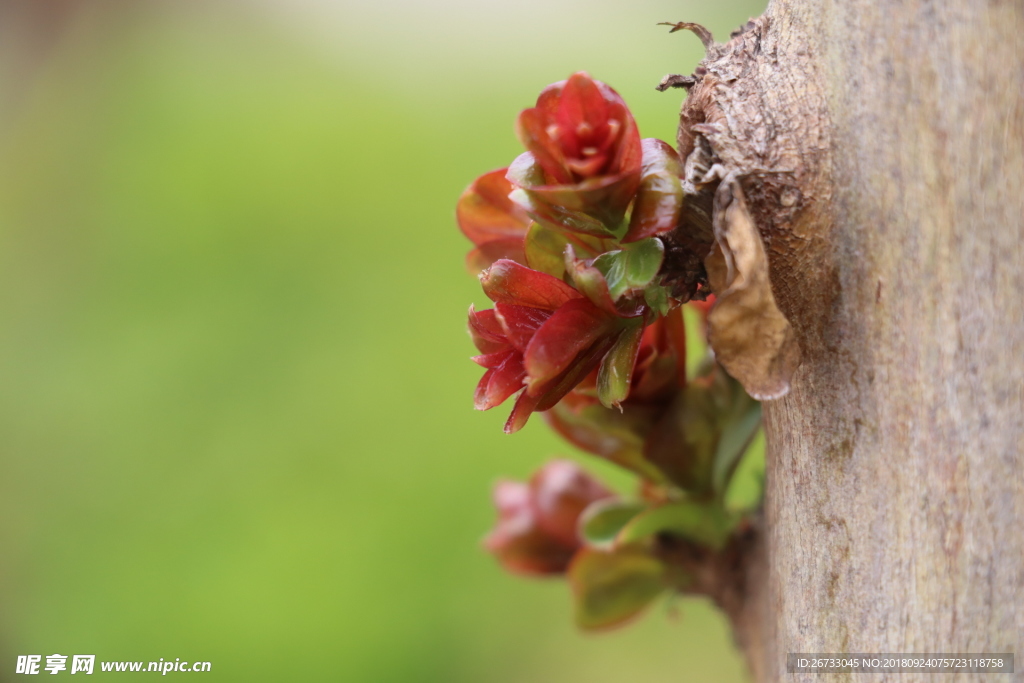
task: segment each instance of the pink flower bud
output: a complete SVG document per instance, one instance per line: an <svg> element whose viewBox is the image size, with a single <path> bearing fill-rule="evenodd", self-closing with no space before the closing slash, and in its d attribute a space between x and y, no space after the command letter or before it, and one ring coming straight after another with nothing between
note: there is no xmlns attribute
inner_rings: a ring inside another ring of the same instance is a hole
<svg viewBox="0 0 1024 683"><path fill-rule="evenodd" d="M527 484L506 480L499 482L494 489L494 501L498 511L498 519L495 527L485 540L485 546L507 570L517 573L539 575L564 573L572 558L582 545L577 530L580 515L591 502L613 496L610 491L572 462L563 459L550 462L534 474Z"/></svg>

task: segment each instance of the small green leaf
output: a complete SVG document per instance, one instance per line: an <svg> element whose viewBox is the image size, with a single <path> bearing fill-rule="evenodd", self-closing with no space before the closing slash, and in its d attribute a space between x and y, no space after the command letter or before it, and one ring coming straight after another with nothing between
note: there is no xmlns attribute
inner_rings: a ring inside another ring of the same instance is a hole
<svg viewBox="0 0 1024 683"><path fill-rule="evenodd" d="M612 498L599 500L590 504L580 516L580 535L592 546L602 548L611 548L617 535L624 526L638 514L646 509L647 505L636 502L628 502Z"/></svg>
<svg viewBox="0 0 1024 683"><path fill-rule="evenodd" d="M605 275L613 301L617 300L628 291L647 287L657 275L664 257L664 246L658 238L650 238L631 244L623 245L623 249L605 253L596 259L594 265Z"/></svg>
<svg viewBox="0 0 1024 683"><path fill-rule="evenodd" d="M664 316L668 314L670 305L668 295L668 290L663 286L651 284L644 291L644 299L650 309L660 316Z"/></svg>
<svg viewBox="0 0 1024 683"><path fill-rule="evenodd" d="M562 279L565 272L565 260L563 255L567 242L566 236L551 228L533 221L526 235L524 247L527 265L531 268Z"/></svg>
<svg viewBox="0 0 1024 683"><path fill-rule="evenodd" d="M744 392L738 392L737 401L733 412L722 420L722 435L718 443L713 461L712 484L716 492L724 491L740 457L752 442L761 424L761 404L752 399Z"/></svg>
<svg viewBox="0 0 1024 683"><path fill-rule="evenodd" d="M610 350L602 360L598 374L597 383L598 397L603 406L609 408L616 407L627 397L644 327L642 319L636 318L629 321Z"/></svg>
<svg viewBox="0 0 1024 683"><path fill-rule="evenodd" d="M568 570L568 578L574 594L576 622L580 628L591 630L609 628L620 624L636 616L667 588L665 580L665 566L660 560L652 556L642 548L635 546L624 546L611 551L587 548L578 552Z"/></svg>
<svg viewBox="0 0 1024 683"><path fill-rule="evenodd" d="M723 546L738 520L729 515L717 502L704 504L689 500L684 500L653 508L634 517L620 532L616 540L620 544L632 543L659 533L669 533L684 537L696 543L719 549Z"/></svg>

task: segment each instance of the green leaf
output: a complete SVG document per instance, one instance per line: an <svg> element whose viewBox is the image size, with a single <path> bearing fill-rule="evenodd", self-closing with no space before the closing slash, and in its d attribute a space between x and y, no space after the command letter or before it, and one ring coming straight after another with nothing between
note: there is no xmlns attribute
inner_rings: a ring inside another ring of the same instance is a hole
<svg viewBox="0 0 1024 683"><path fill-rule="evenodd" d="M723 492L727 487L729 479L741 456L752 442L761 424L761 404L752 399L744 392L739 392L734 409L722 421L722 434L716 449L713 463L712 480L713 489L717 492Z"/></svg>
<svg viewBox="0 0 1024 683"><path fill-rule="evenodd" d="M563 254L568 241L564 235L549 227L533 222L526 235L524 247L527 265L531 268L562 279L565 272L565 260Z"/></svg>
<svg viewBox="0 0 1024 683"><path fill-rule="evenodd" d="M664 246L658 238L650 238L631 244L623 245L623 249L605 253L595 260L594 265L605 275L612 299L617 300L628 291L647 287L657 275L664 257Z"/></svg>
<svg viewBox="0 0 1024 683"><path fill-rule="evenodd" d="M669 533L680 536L696 543L718 549L723 546L738 520L730 515L716 502L704 503L688 500L684 500L653 508L634 517L620 532L616 540L620 544L632 543L660 533Z"/></svg>
<svg viewBox="0 0 1024 683"><path fill-rule="evenodd" d="M624 546L611 551L587 548L578 552L568 570L568 578L574 594L576 623L581 628L589 630L603 629L619 625L636 616L666 589L664 564L638 546Z"/></svg>
<svg viewBox="0 0 1024 683"><path fill-rule="evenodd" d="M648 507L643 503L622 501L614 498L598 500L592 503L586 508L580 517L580 532L582 536L590 545L601 548L610 548L614 542L617 535L624 526L638 514Z"/></svg>
<svg viewBox="0 0 1024 683"><path fill-rule="evenodd" d="M668 314L670 307L667 288L657 285L651 284L644 291L644 299L649 308L660 316L664 316Z"/></svg>
<svg viewBox="0 0 1024 683"><path fill-rule="evenodd" d="M609 408L616 407L627 397L644 327L642 319L638 318L629 321L610 350L602 360L598 374L597 383L598 397L603 406Z"/></svg>

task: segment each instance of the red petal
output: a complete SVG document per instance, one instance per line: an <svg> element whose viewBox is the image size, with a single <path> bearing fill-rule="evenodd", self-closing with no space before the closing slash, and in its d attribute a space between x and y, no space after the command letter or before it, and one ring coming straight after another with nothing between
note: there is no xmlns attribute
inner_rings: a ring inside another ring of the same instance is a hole
<svg viewBox="0 0 1024 683"><path fill-rule="evenodd" d="M484 368L496 368L502 365L510 355L520 354L517 350L506 346L505 349L497 352L479 355L472 357L471 360Z"/></svg>
<svg viewBox="0 0 1024 683"><path fill-rule="evenodd" d="M622 173L637 171L641 168L642 160L641 138L635 121L625 102L615 90L601 82L597 82L607 100L612 103L609 109L608 116L620 121L622 125L622 130L619 134L617 154L615 159L607 172Z"/></svg>
<svg viewBox="0 0 1024 683"><path fill-rule="evenodd" d="M582 295L570 286L548 274L533 270L509 260L499 260L480 276L481 281L485 294L495 302L512 304L550 310L555 310L563 304Z"/></svg>
<svg viewBox="0 0 1024 683"><path fill-rule="evenodd" d="M499 239L517 238L521 241L525 236L529 221L524 211L507 198L513 187L506 178L507 168L487 173L476 179L464 192L458 202L456 210L458 224L463 233L477 246Z"/></svg>
<svg viewBox="0 0 1024 683"><path fill-rule="evenodd" d="M505 427L505 433L512 433L522 428L533 411L546 411L553 407L583 381L598 365L602 357L606 354L614 340L614 336L608 336L594 344L576 359L572 365L542 389L538 396L532 396L526 391L520 394Z"/></svg>
<svg viewBox="0 0 1024 683"><path fill-rule="evenodd" d="M600 174L603 169L607 166L608 158L605 154L597 154L581 159L570 158L566 162L567 166L577 175L585 178Z"/></svg>
<svg viewBox="0 0 1024 683"><path fill-rule="evenodd" d="M500 366L488 371L489 376L487 385L483 391L478 390L475 396L475 407L479 410L487 410L501 404L510 396L523 388L523 381L525 377L521 355L513 351Z"/></svg>
<svg viewBox="0 0 1024 683"><path fill-rule="evenodd" d="M526 423L531 414L535 411L542 397L532 397L525 391L520 394L515 403L512 411L504 427L504 432L510 434L520 430Z"/></svg>
<svg viewBox="0 0 1024 683"><path fill-rule="evenodd" d="M611 331L614 318L596 307L589 300L580 298L570 301L558 309L537 331L526 350L524 361L528 377L528 392L537 395L545 385L569 367L583 351L587 350L601 336Z"/></svg>
<svg viewBox="0 0 1024 683"><path fill-rule="evenodd" d="M552 84L543 89L538 97L535 108L544 116L553 121L557 114L561 97L567 82L564 80Z"/></svg>
<svg viewBox="0 0 1024 683"><path fill-rule="evenodd" d="M477 312L471 304L469 311L468 326L470 334L474 344L478 350L485 354L506 350L508 345L503 329L493 309Z"/></svg>
<svg viewBox="0 0 1024 683"><path fill-rule="evenodd" d="M608 103L594 80L584 72L578 72L569 78L562 92L556 121L558 125L570 134L558 140L565 156L579 159L582 155L581 148L592 142L593 138L601 136L608 126ZM579 135L580 124L587 127L589 134Z"/></svg>
<svg viewBox="0 0 1024 683"><path fill-rule="evenodd" d="M572 174L566 169L564 162L564 156L558 143L552 139L549 133L549 126L554 122L538 107L521 111L516 124L516 133L524 147L532 153L548 177L548 182L560 184L573 182Z"/></svg>
<svg viewBox="0 0 1024 683"><path fill-rule="evenodd" d="M539 327L552 315L547 310L514 305L498 303L495 307L499 321L502 325L506 337L509 343L519 351L524 353L527 346Z"/></svg>
<svg viewBox="0 0 1024 683"><path fill-rule="evenodd" d="M520 511L529 507L530 489L526 483L509 480L499 480L493 490L492 497L500 519L510 518Z"/></svg>
<svg viewBox="0 0 1024 683"><path fill-rule="evenodd" d="M570 546L582 544L577 530L579 517L587 506L594 501L612 497L613 493L573 462L566 460L552 460L535 473L530 480L530 500L538 526L551 536Z"/></svg>
<svg viewBox="0 0 1024 683"><path fill-rule="evenodd" d="M483 409L478 407L485 402L486 393L489 383L495 372L494 369L488 369L480 379L474 393L474 406L478 409Z"/></svg>
<svg viewBox="0 0 1024 683"><path fill-rule="evenodd" d="M578 356L568 369L540 390L541 396L535 410L544 411L553 407L589 376L610 349L616 337L611 333L600 338L588 349Z"/></svg>
<svg viewBox="0 0 1024 683"><path fill-rule="evenodd" d="M558 573L565 570L577 544L566 545L547 534L538 524L530 502L531 493L528 485L514 481L502 480L495 486L493 497L498 514L497 524L484 541L485 547L510 571L527 574L545 574Z"/></svg>

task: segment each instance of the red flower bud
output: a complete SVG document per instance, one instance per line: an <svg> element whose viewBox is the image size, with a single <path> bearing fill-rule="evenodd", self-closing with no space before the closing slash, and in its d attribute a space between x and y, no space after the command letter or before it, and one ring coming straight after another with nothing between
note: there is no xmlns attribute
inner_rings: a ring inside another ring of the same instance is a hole
<svg viewBox="0 0 1024 683"><path fill-rule="evenodd" d="M497 525L485 540L485 545L508 571L524 574L557 574L566 571L573 556L582 545L577 529L580 516L584 509L594 501L612 497L612 493L599 482L570 461L556 460L548 463L534 474L528 484L510 481L499 481L494 490L494 501L498 511Z"/></svg>
<svg viewBox="0 0 1024 683"><path fill-rule="evenodd" d="M533 411L550 409L600 363L623 329L622 319L598 308L574 289L557 278L528 268L509 260L499 260L480 276L484 291L496 304L494 309L477 312L471 307L469 317L470 334L481 354L473 360L487 369L476 389L475 408L484 410L494 408L523 387L504 430L510 433L522 428Z"/></svg>
<svg viewBox="0 0 1024 683"><path fill-rule="evenodd" d="M591 178L639 171L641 162L640 138L635 122L624 101L612 88L580 71L568 79L548 86L538 98L536 107L522 111L517 122L517 133L521 141L543 169L548 184L569 185Z"/></svg>
<svg viewBox="0 0 1024 683"><path fill-rule="evenodd" d="M545 89L538 98L536 107L522 111L517 122L517 134L528 151L517 159L509 168L508 179L521 189L513 193L512 198L537 220L558 225L575 232L604 237L612 235L618 228L640 182L642 156L640 138L634 119L620 96L608 86L581 72Z"/></svg>

